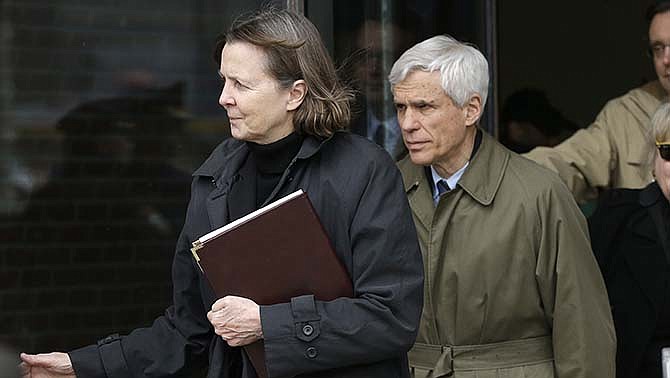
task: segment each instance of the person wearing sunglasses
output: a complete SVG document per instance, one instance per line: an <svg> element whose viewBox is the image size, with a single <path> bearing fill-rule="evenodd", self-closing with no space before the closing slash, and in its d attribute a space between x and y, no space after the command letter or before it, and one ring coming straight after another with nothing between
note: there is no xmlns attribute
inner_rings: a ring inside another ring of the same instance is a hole
<svg viewBox="0 0 670 378"><path fill-rule="evenodd" d="M644 156L642 149L651 116L658 106L670 93L670 22L670 0L655 1L647 10L646 17L648 24L648 51L654 66L657 79L632 90L620 97L613 99L607 103L590 126L577 132L557 146L551 147L537 147L524 156L556 172L570 189L578 202L585 203L597 198L600 191L610 188L642 188L652 181L651 173L647 170L641 169Z"/></svg>
<svg viewBox="0 0 670 378"><path fill-rule="evenodd" d="M651 131L643 148L648 152L646 167L655 180L642 189L612 189L600 195L598 207L589 220L593 248L607 287L617 336L617 378L640 377L662 377L661 356L663 348L670 347L670 149L670 103L663 103L651 118Z"/></svg>

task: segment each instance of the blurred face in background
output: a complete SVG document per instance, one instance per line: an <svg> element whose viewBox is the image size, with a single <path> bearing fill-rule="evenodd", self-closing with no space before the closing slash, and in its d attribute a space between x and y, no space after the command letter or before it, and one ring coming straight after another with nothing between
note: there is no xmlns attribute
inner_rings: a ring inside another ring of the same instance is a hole
<svg viewBox="0 0 670 378"><path fill-rule="evenodd" d="M649 38L650 48L652 55L656 74L661 84L667 93L670 93L670 12L665 12L655 15L651 22L649 29Z"/></svg>
<svg viewBox="0 0 670 378"><path fill-rule="evenodd" d="M392 114L393 110L387 78L393 63L406 48L408 37L406 32L393 23L383 24L377 20L366 20L356 33L355 45L357 49L365 49L366 53L364 61L356 65L354 73L357 81L366 97L368 110L373 112L377 118L382 118L384 105ZM389 96L388 103L385 103L385 95Z"/></svg>

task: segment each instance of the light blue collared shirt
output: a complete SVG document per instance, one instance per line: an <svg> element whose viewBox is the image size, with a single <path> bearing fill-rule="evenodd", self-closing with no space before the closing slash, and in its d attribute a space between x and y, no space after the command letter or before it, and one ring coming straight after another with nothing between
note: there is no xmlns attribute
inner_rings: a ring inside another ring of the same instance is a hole
<svg viewBox="0 0 670 378"><path fill-rule="evenodd" d="M444 178L439 175L431 164L430 168L431 172L433 181L433 200L436 207L439 200L439 192L437 184L440 180L444 180L448 183L449 188L454 189L469 164L469 160L464 166L448 178Z"/></svg>

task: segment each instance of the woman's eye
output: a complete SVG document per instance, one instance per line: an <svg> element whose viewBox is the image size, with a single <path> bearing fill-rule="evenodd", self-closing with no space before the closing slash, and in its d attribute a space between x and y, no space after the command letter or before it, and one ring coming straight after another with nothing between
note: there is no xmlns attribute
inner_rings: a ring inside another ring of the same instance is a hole
<svg viewBox="0 0 670 378"><path fill-rule="evenodd" d="M249 87L245 85L238 81L235 81L235 86L237 89L241 89L244 90L249 89Z"/></svg>

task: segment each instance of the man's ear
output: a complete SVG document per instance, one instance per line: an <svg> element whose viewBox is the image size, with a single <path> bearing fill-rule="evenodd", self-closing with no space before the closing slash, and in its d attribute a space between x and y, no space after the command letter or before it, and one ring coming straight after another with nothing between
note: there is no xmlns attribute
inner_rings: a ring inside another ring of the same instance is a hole
<svg viewBox="0 0 670 378"><path fill-rule="evenodd" d="M465 122L466 126L470 126L476 124L480 117L482 113L483 109L482 99L479 94L473 94L463 108L464 113L465 117Z"/></svg>
<svg viewBox="0 0 670 378"><path fill-rule="evenodd" d="M304 100L307 93L307 86L304 80L300 79L295 81L292 85L289 91L289 95L287 105L287 111L292 111L296 109L301 105Z"/></svg>

